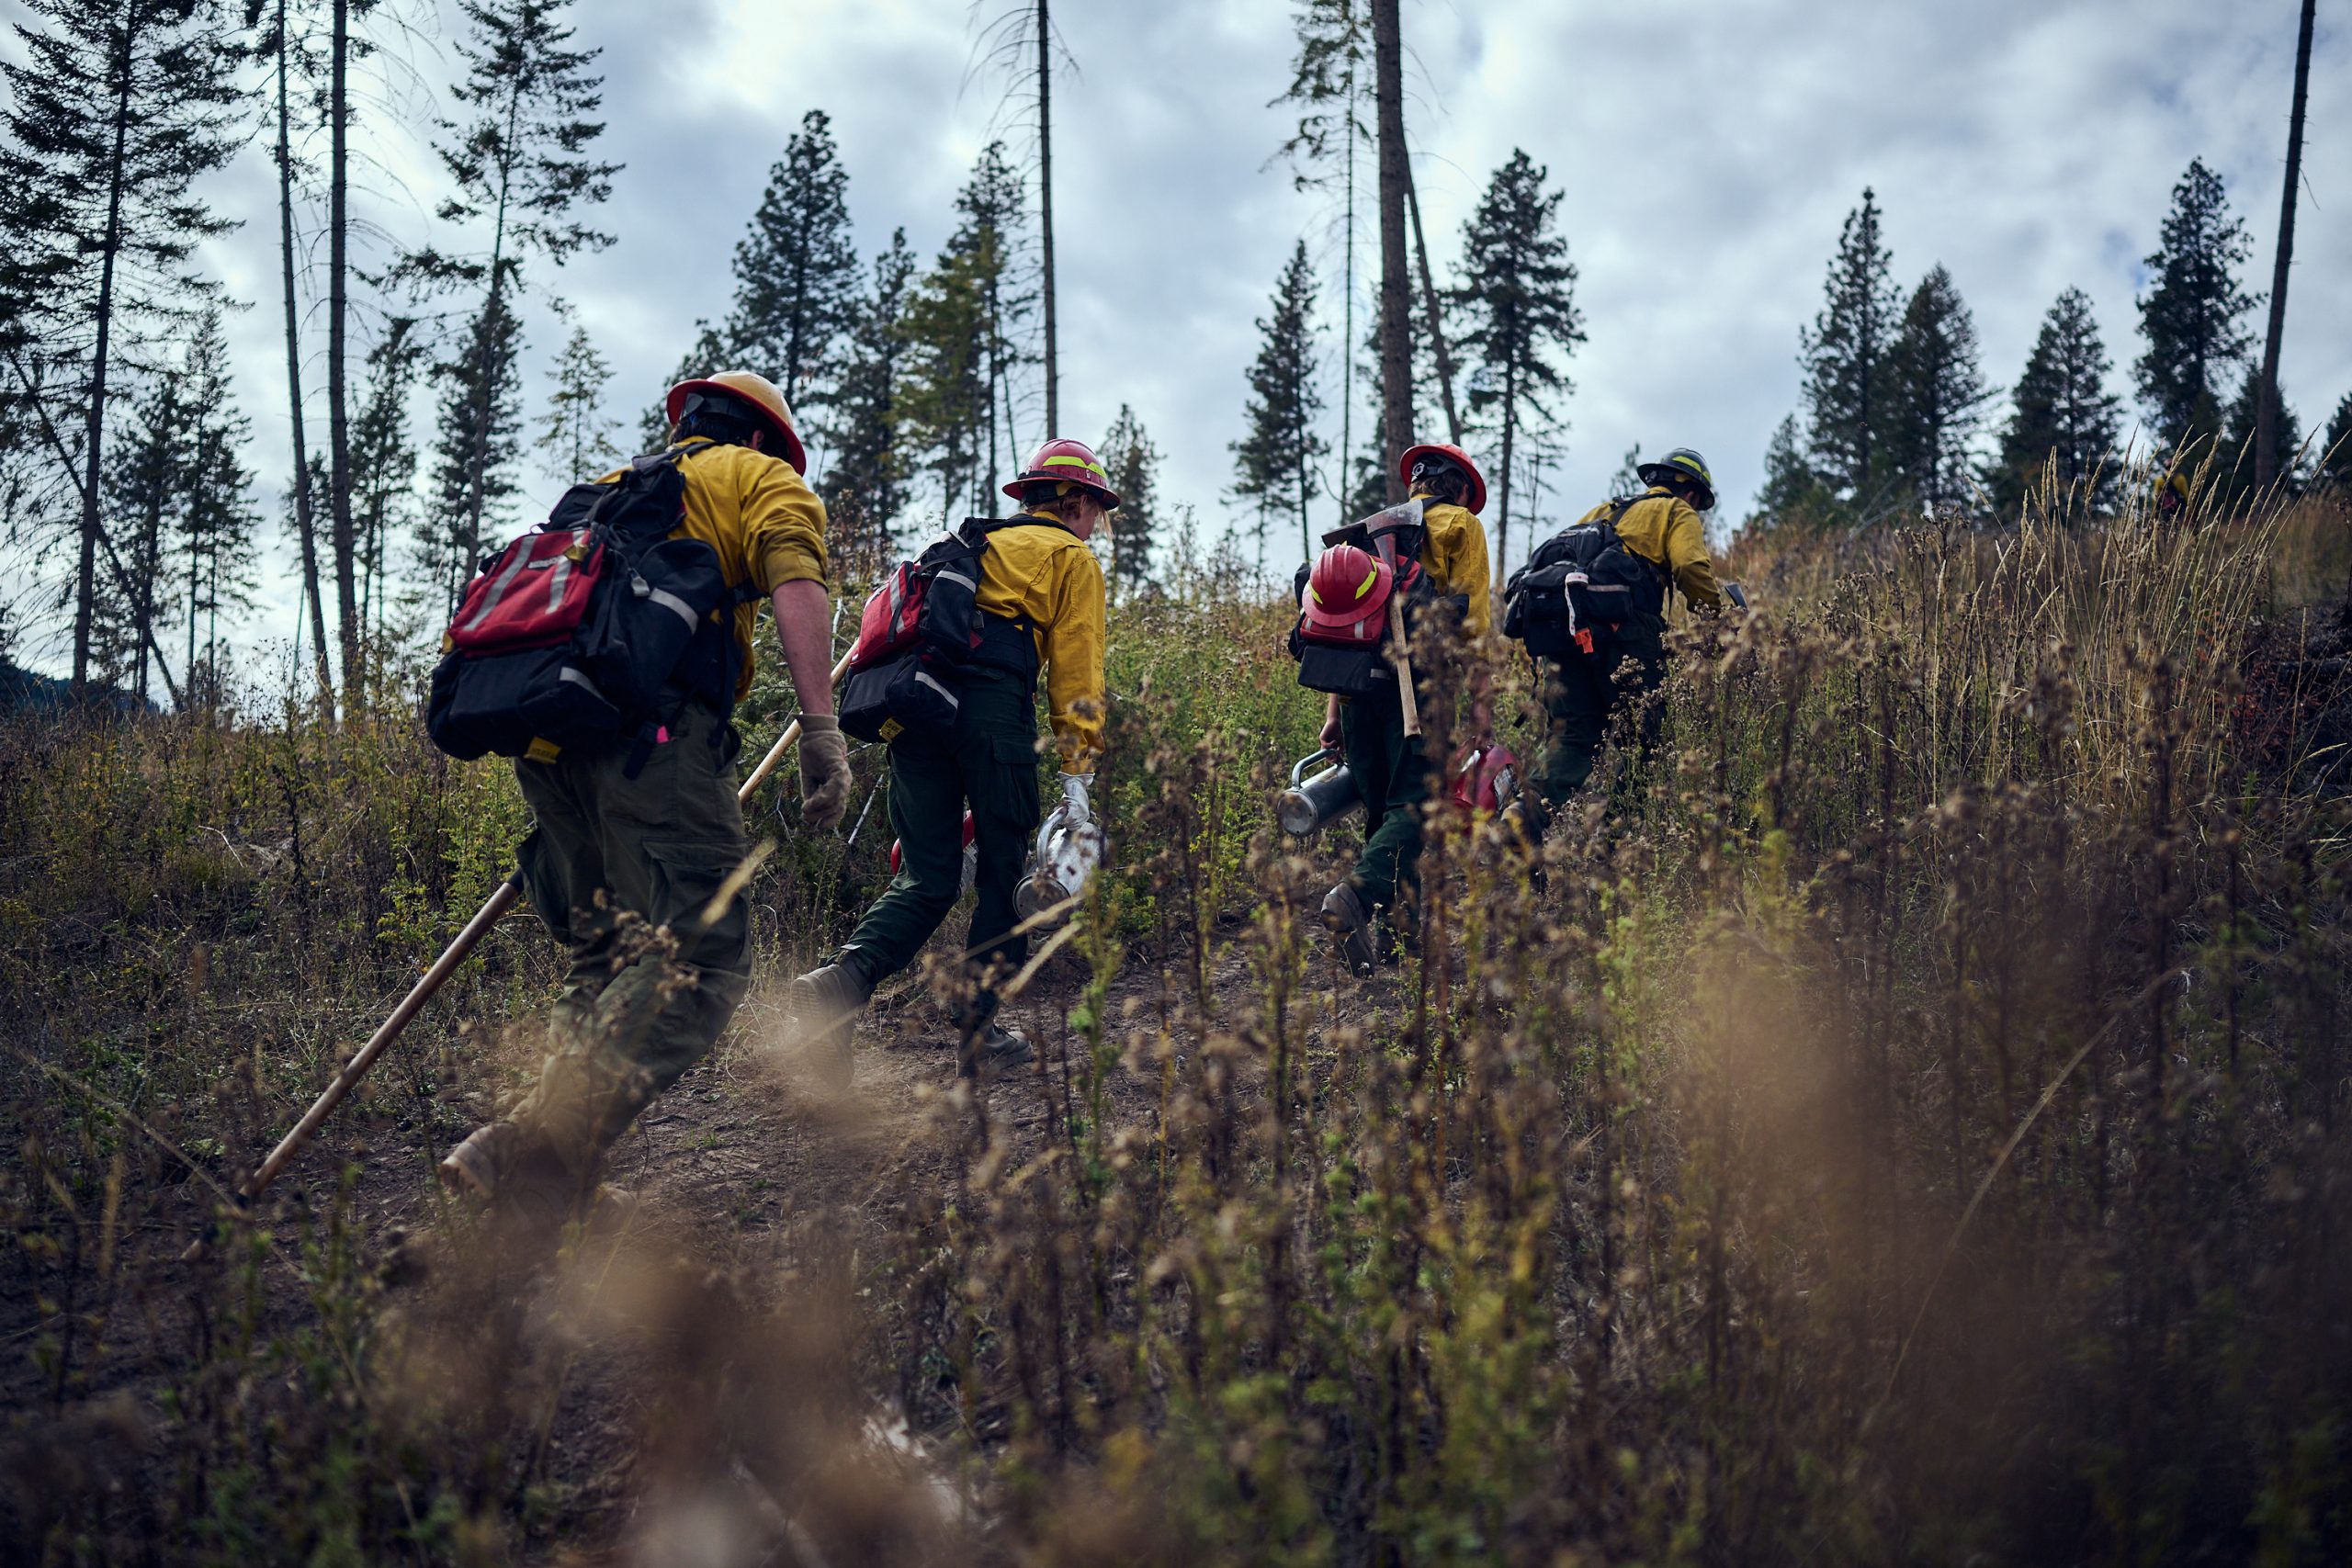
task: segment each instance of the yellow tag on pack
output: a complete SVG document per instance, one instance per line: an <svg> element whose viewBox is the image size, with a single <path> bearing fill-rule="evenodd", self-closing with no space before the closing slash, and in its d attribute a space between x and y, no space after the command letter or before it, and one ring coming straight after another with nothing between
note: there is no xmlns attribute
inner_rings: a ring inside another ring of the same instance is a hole
<svg viewBox="0 0 2352 1568"><path fill-rule="evenodd" d="M894 717L886 719L879 728L880 739L886 743L895 739L897 736L904 731L904 726Z"/></svg>
<svg viewBox="0 0 2352 1568"><path fill-rule="evenodd" d="M525 759L531 761L545 764L555 762L560 752L560 746L543 738L535 737L526 750Z"/></svg>

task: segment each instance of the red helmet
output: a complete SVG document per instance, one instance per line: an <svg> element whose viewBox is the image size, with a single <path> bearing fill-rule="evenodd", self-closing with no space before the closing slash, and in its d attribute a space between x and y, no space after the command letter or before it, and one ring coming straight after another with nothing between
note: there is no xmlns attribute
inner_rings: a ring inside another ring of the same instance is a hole
<svg viewBox="0 0 2352 1568"><path fill-rule="evenodd" d="M1023 470L1001 488L1005 495L1021 501L1028 485L1053 480L1075 483L1095 495L1106 511L1117 509L1121 499L1109 486L1106 470L1087 444L1071 438L1052 438L1040 446Z"/></svg>
<svg viewBox="0 0 2352 1568"><path fill-rule="evenodd" d="M1313 565L1300 607L1306 621L1301 635L1319 642L1377 643L1385 628L1387 601L1395 581L1394 570L1371 553L1355 546L1343 544L1328 547Z"/></svg>
<svg viewBox="0 0 2352 1568"><path fill-rule="evenodd" d="M1455 777L1450 795L1453 804L1465 811L1498 811L1516 795L1518 760L1508 747L1496 742L1471 751Z"/></svg>
<svg viewBox="0 0 2352 1568"><path fill-rule="evenodd" d="M1468 489L1462 503L1474 514L1482 512L1487 497L1486 484L1479 470L1465 451L1453 444L1419 444L1408 448L1399 458L1397 471L1398 479L1410 487L1414 467L1424 457L1434 457L1443 458L1459 467L1466 476Z"/></svg>

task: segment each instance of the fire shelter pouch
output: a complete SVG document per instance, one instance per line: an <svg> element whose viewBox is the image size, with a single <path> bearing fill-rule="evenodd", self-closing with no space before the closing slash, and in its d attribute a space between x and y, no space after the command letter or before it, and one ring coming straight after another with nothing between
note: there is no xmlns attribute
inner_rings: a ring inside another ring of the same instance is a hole
<svg viewBox="0 0 2352 1568"><path fill-rule="evenodd" d="M622 730L622 711L572 661L567 646L471 658L453 649L433 671L427 715L428 730L437 747L458 760L470 761L488 754L526 755L536 740L559 750L610 739Z"/></svg>
<svg viewBox="0 0 2352 1568"><path fill-rule="evenodd" d="M929 654L914 651L886 663L849 673L837 703L839 725L845 733L864 740L887 742L910 730L942 735L953 729L961 704L953 678L935 668Z"/></svg>

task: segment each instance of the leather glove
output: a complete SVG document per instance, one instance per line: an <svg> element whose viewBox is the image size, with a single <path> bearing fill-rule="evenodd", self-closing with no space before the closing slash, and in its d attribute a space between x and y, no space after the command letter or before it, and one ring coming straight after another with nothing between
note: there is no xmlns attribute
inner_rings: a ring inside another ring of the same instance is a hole
<svg viewBox="0 0 2352 1568"><path fill-rule="evenodd" d="M835 827L845 814L851 782L845 741L835 716L799 715L801 729L797 749L804 817L810 826L820 831Z"/></svg>
<svg viewBox="0 0 2352 1568"><path fill-rule="evenodd" d="M1063 789L1067 821L1073 826L1086 823L1091 820L1089 794L1093 777L1091 773L1080 774L1063 773L1059 776Z"/></svg>

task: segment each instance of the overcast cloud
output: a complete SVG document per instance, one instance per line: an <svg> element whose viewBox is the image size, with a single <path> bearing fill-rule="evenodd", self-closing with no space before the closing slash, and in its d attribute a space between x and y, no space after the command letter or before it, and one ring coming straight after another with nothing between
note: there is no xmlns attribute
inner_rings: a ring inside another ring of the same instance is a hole
<svg viewBox="0 0 2352 1568"><path fill-rule="evenodd" d="M2090 293L2127 399L2143 268L2176 180L2194 154L2220 170L2256 245L2245 284L2267 289L2292 67L2294 0L2216 6L2203 0L1738 3L1407 3L1411 131L1423 211L1442 270L1489 174L1519 146L1550 168L1589 336L1574 358L1560 506L1600 499L1627 448L1701 447L1721 479L1725 525L1746 513L1772 428L1797 400L1796 349L1845 213L1874 186L1902 286L1943 262L1975 312L1988 378L2007 389L2052 298L2071 284ZM1298 192L1271 157L1289 131L1290 7L1272 0L1065 0L1055 19L1080 67L1055 100L1065 431L1098 439L1121 402L1132 403L1167 456L1166 490L1221 524L1227 444L1238 435L1257 317L1293 241L1306 233L1324 275L1331 429L1338 430L1339 229L1333 198ZM616 367L610 407L629 426L685 346L696 320L726 310L731 253L786 139L811 107L832 115L860 248L870 256L899 224L926 261L952 227L952 199L988 136L1001 85L967 79L975 10L964 0L707 0L656 6L580 0L580 41L605 49L606 156L627 164L600 220L619 237L611 250L536 276L527 386L536 411L565 329L546 310L550 293L568 299ZM2324 13L2315 55L2282 384L2308 430L2352 387L2352 107L2342 92L2352 47ZM231 326L273 518L287 470L271 173L259 141L213 192L247 227L206 254L248 310ZM377 106L361 136L386 170L368 215L402 243L432 236L438 186L419 95ZM452 73L445 19L405 52L435 86ZM284 636L295 611L283 575L273 580L255 635ZM1368 229L1359 246L1360 298L1375 256Z"/></svg>

